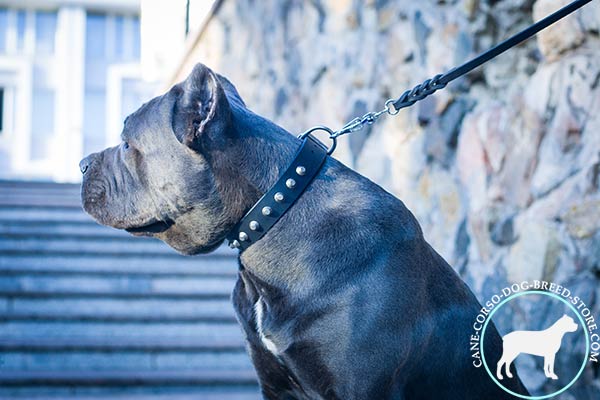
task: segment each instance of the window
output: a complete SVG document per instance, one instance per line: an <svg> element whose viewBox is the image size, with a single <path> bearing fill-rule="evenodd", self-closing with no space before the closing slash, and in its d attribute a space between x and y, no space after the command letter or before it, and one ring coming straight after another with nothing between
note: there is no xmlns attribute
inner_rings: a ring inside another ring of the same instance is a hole
<svg viewBox="0 0 600 400"><path fill-rule="evenodd" d="M139 18L132 18L132 29L131 27L132 35L132 52L130 56L130 61L139 60L141 53L141 41L140 34L141 30Z"/></svg>
<svg viewBox="0 0 600 400"><path fill-rule="evenodd" d="M83 132L84 137L83 148L84 154L88 154L94 152L102 150L106 145L106 113L105 106L106 102L104 90L98 90L86 88L85 92L84 103Z"/></svg>
<svg viewBox="0 0 600 400"><path fill-rule="evenodd" d="M85 86L84 90L83 149L86 154L100 150L106 146L115 144L113 140L120 132L119 124L127 114L136 109L147 96L147 92L143 92L142 85L138 82L139 70L133 66L139 62L140 50L140 35L139 18L130 16L106 14L88 13L86 17Z"/></svg>
<svg viewBox="0 0 600 400"><path fill-rule="evenodd" d="M27 23L26 16L26 10L17 10L17 22L16 26L17 30L17 51L24 51L25 47L26 21Z"/></svg>
<svg viewBox="0 0 600 400"><path fill-rule="evenodd" d="M56 141L56 103L57 83L55 47L58 18L58 10L43 10L4 8L0 11L0 133L3 138L14 137L10 140L3 140L2 146L15 145L13 151L16 158L25 159L33 162L28 164L28 168L43 168L54 156L53 147Z"/></svg>
<svg viewBox="0 0 600 400"><path fill-rule="evenodd" d="M105 123L106 115L105 104L107 56L107 18L105 14L88 13L86 17L85 50L85 72L84 105L83 132L84 137L83 150L85 154L101 150L106 144L106 132Z"/></svg>
<svg viewBox="0 0 600 400"><path fill-rule="evenodd" d="M121 113L120 117L122 121L130 114L137 110L141 105L144 102L151 97L153 92L150 89L148 84L137 78L132 78L130 74L130 77L124 76L121 82Z"/></svg>
<svg viewBox="0 0 600 400"><path fill-rule="evenodd" d="M54 90L46 88L34 88L32 99L31 122L31 160L45 159L51 156L50 149L51 141L54 135L55 99L55 95Z"/></svg>
<svg viewBox="0 0 600 400"><path fill-rule="evenodd" d="M36 14L35 30L36 44L36 53L40 55L50 55L54 54L57 19L57 12L52 12L38 11Z"/></svg>
<svg viewBox="0 0 600 400"><path fill-rule="evenodd" d="M58 179L79 179L80 175L75 167L77 159L83 154L74 154L72 147L65 146L68 140L81 140L84 155L101 149L114 140L113 134L119 135L123 116L139 106L152 92L140 80L140 34L139 17L133 8L128 12L117 12L120 7L102 6L100 1L89 2L99 5L87 10L85 4L68 5L63 2L48 2L56 5L36 7L37 1L11 1L9 6L0 6L0 176L52 177ZM119 122L109 124L113 119Z"/></svg>
<svg viewBox="0 0 600 400"><path fill-rule="evenodd" d="M4 127L4 88L0 87L0 135L4 134L3 133Z"/></svg>
<svg viewBox="0 0 600 400"><path fill-rule="evenodd" d="M125 20L123 16L116 16L115 19L115 58L122 59L125 53L125 44L126 40L125 33Z"/></svg>
<svg viewBox="0 0 600 400"><path fill-rule="evenodd" d="M0 9L0 53L5 53L6 51L6 46L8 26L8 10L6 9Z"/></svg>
<svg viewBox="0 0 600 400"><path fill-rule="evenodd" d="M86 62L105 59L106 51L106 16L102 14L98 14L88 13L86 19L86 40L85 42Z"/></svg>
<svg viewBox="0 0 600 400"><path fill-rule="evenodd" d="M135 17L115 16L114 19L114 49L113 60L123 62L133 62L140 59L140 31L139 18Z"/></svg>
<svg viewBox="0 0 600 400"><path fill-rule="evenodd" d="M12 73L8 73L0 71L0 147L6 145L7 141L14 133L15 112L14 103L15 99L14 95L15 91L16 74Z"/></svg>

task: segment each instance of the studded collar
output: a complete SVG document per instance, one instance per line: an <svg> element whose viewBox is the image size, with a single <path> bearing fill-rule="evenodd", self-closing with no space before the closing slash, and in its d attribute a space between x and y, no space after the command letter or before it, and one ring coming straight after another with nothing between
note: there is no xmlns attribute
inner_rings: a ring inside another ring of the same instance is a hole
<svg viewBox="0 0 600 400"><path fill-rule="evenodd" d="M302 194L316 175L320 170L328 154L327 148L319 141L311 135L307 135L302 138L302 143L291 164L278 180L255 204L229 233L227 239L231 248L243 250L262 238L275 223L285 214Z"/></svg>

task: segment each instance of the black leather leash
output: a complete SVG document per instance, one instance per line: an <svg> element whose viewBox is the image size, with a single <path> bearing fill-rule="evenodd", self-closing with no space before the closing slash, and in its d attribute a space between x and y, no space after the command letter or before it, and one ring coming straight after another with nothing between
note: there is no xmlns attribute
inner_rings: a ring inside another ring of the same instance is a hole
<svg viewBox="0 0 600 400"><path fill-rule="evenodd" d="M450 82L480 66L580 8L593 0L576 0L559 10L502 42L471 60L443 74L437 75L406 91L397 99L390 99L385 102L385 108L377 112L370 112L347 123L342 129L335 131L323 126L314 127L299 136L302 141L301 146L289 167L268 192L264 194L227 236L230 248L243 250L262 238L271 227L277 222L302 194L320 170L326 158L336 149L337 137L362 129L366 124L372 124L383 114L396 115L400 109L408 107L443 88ZM317 130L326 131L333 143L328 150L323 144L310 134Z"/></svg>
<svg viewBox="0 0 600 400"><path fill-rule="evenodd" d="M462 76L533 36L542 30L577 10L593 0L576 0L552 14L505 40L471 60L445 73L426 80L412 89L405 91L398 99L390 99L385 102L385 108L376 112L370 112L349 122L339 130L330 135L335 138L361 129L366 125L373 124L382 114L396 115L400 109L408 107L423 99L446 86L450 82Z"/></svg>

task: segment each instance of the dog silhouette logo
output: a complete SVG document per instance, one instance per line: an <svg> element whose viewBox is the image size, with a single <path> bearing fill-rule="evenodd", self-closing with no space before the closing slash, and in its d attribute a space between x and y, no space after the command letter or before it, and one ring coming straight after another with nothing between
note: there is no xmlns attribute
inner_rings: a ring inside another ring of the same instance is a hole
<svg viewBox="0 0 600 400"><path fill-rule="evenodd" d="M516 359L519 354L523 353L544 357L544 372L546 377L555 380L559 378L554 371L554 362L556 354L560 349L563 336L567 333L575 332L579 325L570 317L565 314L548 328L540 331L514 331L503 336L503 352L501 357L497 364L496 375L499 380L503 380L502 367L505 366L505 373L508 378L513 378L510 369L511 363Z"/></svg>

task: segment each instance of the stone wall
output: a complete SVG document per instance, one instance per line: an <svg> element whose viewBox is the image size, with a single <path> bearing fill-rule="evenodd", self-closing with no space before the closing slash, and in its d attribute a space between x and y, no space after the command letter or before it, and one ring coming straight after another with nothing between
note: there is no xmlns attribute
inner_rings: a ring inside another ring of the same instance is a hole
<svg viewBox="0 0 600 400"><path fill-rule="evenodd" d="M427 239L465 279L482 302L508 284L528 279L543 279L565 285L591 305L597 319L600 315L600 112L600 3L593 2L571 17L452 84L429 99L342 140L336 156L401 198L421 222ZM207 25L181 71L181 79L196 61L202 61L233 80L249 107L295 133L321 123L337 129L350 119L381 107L385 100L436 74L452 68L567 3L567 0L352 1L348 0L277 1L225 0ZM599 370L588 365L581 379L562 399L600 398ZM542 328L553 322L548 312L524 316L516 309L513 323ZM546 384L538 364L521 365L521 372L536 389ZM556 369L573 368L568 357L559 358Z"/></svg>

